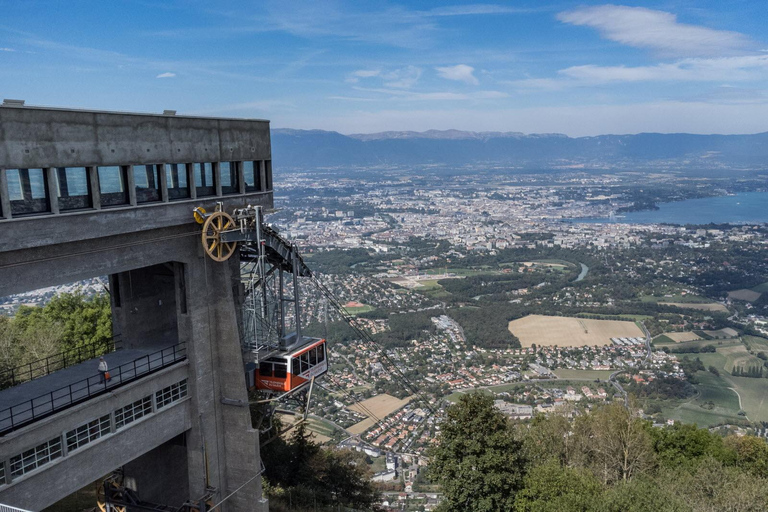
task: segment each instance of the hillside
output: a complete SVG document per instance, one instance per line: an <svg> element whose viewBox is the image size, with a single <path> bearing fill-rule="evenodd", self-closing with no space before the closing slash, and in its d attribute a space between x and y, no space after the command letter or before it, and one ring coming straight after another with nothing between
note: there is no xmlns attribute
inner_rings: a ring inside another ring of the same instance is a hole
<svg viewBox="0 0 768 512"><path fill-rule="evenodd" d="M355 167L381 165L435 165L460 166L478 164L493 164L523 169L594 168L652 168L705 169L765 169L768 165L768 132L749 135L706 135L643 133L634 135L607 135L573 138L560 134L525 134L514 132L468 132L455 130L418 132L387 132L372 134L345 135L335 132L315 130L273 129L272 134L273 161L278 168L292 168Z"/></svg>

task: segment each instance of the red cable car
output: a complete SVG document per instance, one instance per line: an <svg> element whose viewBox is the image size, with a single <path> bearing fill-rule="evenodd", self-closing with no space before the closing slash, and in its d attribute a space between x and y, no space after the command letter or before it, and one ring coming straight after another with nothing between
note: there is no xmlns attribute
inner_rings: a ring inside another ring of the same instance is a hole
<svg viewBox="0 0 768 512"><path fill-rule="evenodd" d="M259 366L248 370L253 374L248 376L248 383L257 389L286 393L293 391L309 381L314 377L318 377L328 372L328 364L326 355L326 340L319 338L304 338L305 344L286 353L274 355L260 362Z"/></svg>

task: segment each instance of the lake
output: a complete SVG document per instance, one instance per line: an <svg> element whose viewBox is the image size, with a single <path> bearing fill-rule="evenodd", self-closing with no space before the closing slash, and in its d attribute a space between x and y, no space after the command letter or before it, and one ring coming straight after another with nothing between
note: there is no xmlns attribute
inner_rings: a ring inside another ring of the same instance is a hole
<svg viewBox="0 0 768 512"><path fill-rule="evenodd" d="M768 223L768 192L749 192L732 195L702 198L666 203L659 203L659 210L628 212L616 217L615 222L639 224L656 224L660 223L681 224L732 223L736 224L751 223ZM574 219L575 222L600 223L611 222L606 218L600 219Z"/></svg>

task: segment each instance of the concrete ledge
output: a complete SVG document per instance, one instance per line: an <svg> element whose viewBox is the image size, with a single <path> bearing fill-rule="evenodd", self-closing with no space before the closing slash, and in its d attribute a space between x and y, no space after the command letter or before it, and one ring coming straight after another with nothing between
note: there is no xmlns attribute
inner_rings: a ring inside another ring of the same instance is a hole
<svg viewBox="0 0 768 512"><path fill-rule="evenodd" d="M113 391L67 409L22 428L0 437L0 462L81 425L140 399L158 390L188 378L189 361L184 361L159 371L132 383L128 384Z"/></svg>
<svg viewBox="0 0 768 512"><path fill-rule="evenodd" d="M0 502L31 510L40 510L96 480L190 429L190 399L188 398L138 421L123 429L102 439L98 440L19 479L0 492Z"/></svg>

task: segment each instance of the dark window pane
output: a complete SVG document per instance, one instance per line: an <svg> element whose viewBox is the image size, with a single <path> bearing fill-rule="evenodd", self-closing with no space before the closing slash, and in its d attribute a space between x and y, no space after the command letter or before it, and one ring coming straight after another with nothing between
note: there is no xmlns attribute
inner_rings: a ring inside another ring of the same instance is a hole
<svg viewBox="0 0 768 512"><path fill-rule="evenodd" d="M286 365L284 364L275 364L274 367L274 377L283 379L286 378L287 371L286 370Z"/></svg>
<svg viewBox="0 0 768 512"><path fill-rule="evenodd" d="M20 215L42 213L50 211L45 175L43 169L37 168L35 169L10 169L6 170L6 175L8 183L11 206L11 211L13 215Z"/></svg>
<svg viewBox="0 0 768 512"><path fill-rule="evenodd" d="M263 377L268 377L272 376L272 364L268 362L261 362L259 368L259 375Z"/></svg>
<svg viewBox="0 0 768 512"><path fill-rule="evenodd" d="M260 173L260 162L248 161L242 163L243 167L243 172L246 192L256 192L261 190Z"/></svg>
<svg viewBox="0 0 768 512"><path fill-rule="evenodd" d="M194 163L194 176L197 194L198 197L215 195L215 185L213 177L213 168L212 163Z"/></svg>
<svg viewBox="0 0 768 512"><path fill-rule="evenodd" d="M101 200L101 205L105 206L124 205L129 203L124 169L119 166L99 166L97 170Z"/></svg>
<svg viewBox="0 0 768 512"><path fill-rule="evenodd" d="M298 375L300 372L300 364L299 359L298 357L294 357L293 359L292 357L292 374Z"/></svg>
<svg viewBox="0 0 768 512"><path fill-rule="evenodd" d="M272 167L271 160L268 160L264 162L266 182L266 189L267 191L272 190Z"/></svg>
<svg viewBox="0 0 768 512"><path fill-rule="evenodd" d="M317 359L318 363L324 361L325 357L325 346L324 344L317 347Z"/></svg>
<svg viewBox="0 0 768 512"><path fill-rule="evenodd" d="M309 362L310 366L314 366L317 364L317 360L316 349L314 348L309 351Z"/></svg>
<svg viewBox="0 0 768 512"><path fill-rule="evenodd" d="M58 204L61 211L87 208L91 208L90 186L87 169L84 167L76 167L66 168L60 167L55 169L55 174L57 186Z"/></svg>
<svg viewBox="0 0 768 512"><path fill-rule="evenodd" d="M161 200L160 183L160 178L159 173L160 169L160 165L134 165L132 169L134 174L134 182L136 189L136 199L137 203L141 203L157 201Z"/></svg>
<svg viewBox="0 0 768 512"><path fill-rule="evenodd" d="M176 163L172 164L165 164L165 169L167 181L168 193L169 200L189 198L189 190L187 182L187 175L186 164L181 164Z"/></svg>
<svg viewBox="0 0 768 512"><path fill-rule="evenodd" d="M221 162L219 165L222 189L222 194L234 194L239 192L239 188L237 170L237 164L234 162Z"/></svg>

